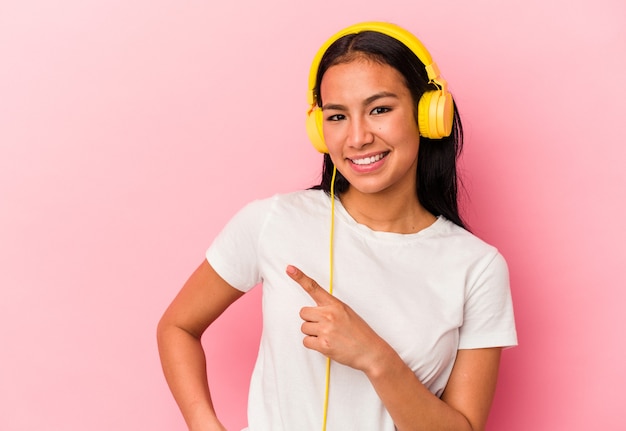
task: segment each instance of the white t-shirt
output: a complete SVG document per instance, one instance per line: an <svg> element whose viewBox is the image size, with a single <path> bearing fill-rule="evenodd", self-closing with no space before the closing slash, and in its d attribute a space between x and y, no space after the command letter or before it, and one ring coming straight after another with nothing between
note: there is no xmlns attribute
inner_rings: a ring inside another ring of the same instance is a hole
<svg viewBox="0 0 626 431"><path fill-rule="evenodd" d="M431 392L440 397L446 386L458 349L515 346L517 342L506 262L496 249L442 217L429 227L415 234L401 234L375 231L356 222L336 200L334 236L334 295L346 303L392 346ZM307 293L284 272L288 264L295 265L325 288L329 282L330 197L320 190L305 190L253 202L236 214L207 250L207 259L220 276L235 288L246 291L259 283L263 284L263 329L258 357L251 380L248 408L249 431L307 431L321 428L325 385L325 356L303 346L299 312L302 307L316 305ZM395 429L393 422L364 373L332 362L329 408L327 430L332 431L391 431Z"/></svg>

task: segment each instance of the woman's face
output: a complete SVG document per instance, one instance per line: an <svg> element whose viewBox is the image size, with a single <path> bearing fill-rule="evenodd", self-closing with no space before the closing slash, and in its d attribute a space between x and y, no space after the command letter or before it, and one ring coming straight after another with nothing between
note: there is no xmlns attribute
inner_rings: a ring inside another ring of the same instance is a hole
<svg viewBox="0 0 626 431"><path fill-rule="evenodd" d="M378 63L365 58L358 58L353 61L332 66L326 71L322 79L320 88L323 118L323 134L332 161L350 184L349 193L373 194L394 192L411 193L415 198L417 157L419 145L419 133L414 113L414 101L401 74L389 65Z"/></svg>

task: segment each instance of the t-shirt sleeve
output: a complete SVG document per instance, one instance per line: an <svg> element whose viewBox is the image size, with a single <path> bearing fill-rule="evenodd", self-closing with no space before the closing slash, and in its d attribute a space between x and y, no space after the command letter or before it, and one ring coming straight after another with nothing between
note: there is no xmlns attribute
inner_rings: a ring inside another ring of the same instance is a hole
<svg viewBox="0 0 626 431"><path fill-rule="evenodd" d="M496 347L509 347L517 345L517 338L510 287L508 267L504 258L500 253L495 252L488 260L486 265L470 280L465 302L463 323L460 329L459 349L466 349Z"/></svg>
<svg viewBox="0 0 626 431"><path fill-rule="evenodd" d="M206 252L206 258L216 272L227 282L236 289L246 292L262 281L258 265L259 240L272 200L263 200L253 201L240 210L225 226L215 239Z"/></svg>

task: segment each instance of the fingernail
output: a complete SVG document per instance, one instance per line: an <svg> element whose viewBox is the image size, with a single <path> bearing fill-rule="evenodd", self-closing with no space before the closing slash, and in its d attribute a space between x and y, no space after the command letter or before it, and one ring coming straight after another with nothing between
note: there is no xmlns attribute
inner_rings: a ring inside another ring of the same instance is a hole
<svg viewBox="0 0 626 431"><path fill-rule="evenodd" d="M287 273L291 275L295 275L296 273L296 268L294 266L290 265L288 265L286 271Z"/></svg>

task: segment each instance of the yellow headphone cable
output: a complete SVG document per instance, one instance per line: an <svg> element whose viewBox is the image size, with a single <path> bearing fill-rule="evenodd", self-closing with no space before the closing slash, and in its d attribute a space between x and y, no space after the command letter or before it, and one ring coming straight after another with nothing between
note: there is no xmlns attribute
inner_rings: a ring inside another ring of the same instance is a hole
<svg viewBox="0 0 626 431"><path fill-rule="evenodd" d="M333 171L330 188L331 206L330 234L329 245L329 285L328 290L330 295L333 295L333 249L334 227L334 220L335 198L334 190L336 174L337 171L336 166L333 166ZM329 401L330 375L331 360L327 356L326 361L325 392L324 397L322 431L326 431Z"/></svg>

